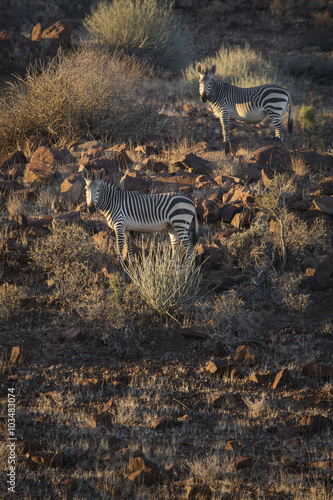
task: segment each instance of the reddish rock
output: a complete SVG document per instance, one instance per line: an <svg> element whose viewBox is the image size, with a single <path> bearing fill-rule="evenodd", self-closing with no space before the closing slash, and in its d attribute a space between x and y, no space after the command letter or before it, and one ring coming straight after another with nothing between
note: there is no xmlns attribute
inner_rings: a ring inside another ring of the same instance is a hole
<svg viewBox="0 0 333 500"><path fill-rule="evenodd" d="M123 190L127 190L134 191L142 193L147 193L151 185L151 179L143 174L139 172L135 171L127 171L123 177L121 178L119 187Z"/></svg>
<svg viewBox="0 0 333 500"><path fill-rule="evenodd" d="M234 358L235 363L239 364L243 364L249 366L254 366L256 359L254 354L249 346L243 345L238 347L237 347Z"/></svg>
<svg viewBox="0 0 333 500"><path fill-rule="evenodd" d="M246 187L239 184L235 184L230 188L228 192L223 195L223 204L238 203L236 202L245 204L250 203L254 203L255 199L253 193Z"/></svg>
<svg viewBox="0 0 333 500"><path fill-rule="evenodd" d="M10 360L13 364L17 364L22 356L22 348L18 346L14 346L16 347L13 347L11 353Z"/></svg>
<svg viewBox="0 0 333 500"><path fill-rule="evenodd" d="M161 416L161 417L156 418L151 425L151 428L155 430L162 430L173 427L178 424L178 422L170 418L165 416Z"/></svg>
<svg viewBox="0 0 333 500"><path fill-rule="evenodd" d="M66 46L70 45L72 37L72 30L69 24L62 21L58 21L48 28L43 31L41 37L43 39L50 38L58 41Z"/></svg>
<svg viewBox="0 0 333 500"><path fill-rule="evenodd" d="M133 472L144 469L154 469L157 471L159 470L158 465L154 462L150 460L143 456L139 456L141 457L135 457L129 460L129 469L132 473Z"/></svg>
<svg viewBox="0 0 333 500"><path fill-rule="evenodd" d="M259 372L252 374L249 379L252 382L254 382L260 385L268 385L273 382L276 376L276 374L272 374L271 372L263 372L259 371Z"/></svg>
<svg viewBox="0 0 333 500"><path fill-rule="evenodd" d="M235 366L235 364L230 355L229 357L221 358L214 358L207 363L206 366L206 370L213 374L220 374L229 373L231 368Z"/></svg>
<svg viewBox="0 0 333 500"><path fill-rule="evenodd" d="M333 196L323 195L322 196L315 198L312 202L312 206L311 204L310 210L314 210L322 212L326 214L331 215L333 214Z"/></svg>
<svg viewBox="0 0 333 500"><path fill-rule="evenodd" d="M180 170L178 169L193 173L197 175L203 174L211 177L212 172L208 162L193 153L188 153L190 154L185 154L179 155L173 158L171 164L169 168L169 173L174 173Z"/></svg>
<svg viewBox="0 0 333 500"><path fill-rule="evenodd" d="M148 486L150 486L156 483L160 483L163 482L163 477L157 470L153 469L142 469L134 472L128 475L128 479L133 482L139 485Z"/></svg>
<svg viewBox="0 0 333 500"><path fill-rule="evenodd" d="M289 368L284 368L284 369L280 371L276 377L272 386L273 390L289 389L294 388L294 382L292 377L288 369Z"/></svg>

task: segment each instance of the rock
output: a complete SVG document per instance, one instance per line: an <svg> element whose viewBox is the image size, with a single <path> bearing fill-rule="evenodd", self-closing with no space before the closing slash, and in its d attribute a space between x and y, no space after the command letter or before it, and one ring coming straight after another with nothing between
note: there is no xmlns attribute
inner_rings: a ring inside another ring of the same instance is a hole
<svg viewBox="0 0 333 500"><path fill-rule="evenodd" d="M212 173L209 163L205 160L198 156L193 153L188 153L190 154L185 154L179 155L173 158L171 164L169 168L169 173L175 173L179 170L184 170L193 173L197 175L203 174L211 177Z"/></svg>
<svg viewBox="0 0 333 500"><path fill-rule="evenodd" d="M58 21L48 28L42 31L41 36L39 27L35 27L36 29L35 35L39 40L48 38L51 39L58 40L59 44L63 44L64 46L69 47L71 43L72 35L72 30L69 24L63 21Z"/></svg>
<svg viewBox="0 0 333 500"><path fill-rule="evenodd" d="M200 339L207 339L209 335L207 335L209 334L201 329L203 328L197 328L199 327L191 326L193 327L181 328L180 332L184 337Z"/></svg>
<svg viewBox="0 0 333 500"><path fill-rule="evenodd" d="M83 142L75 141L69 144L68 148L74 158L79 160L84 158L86 155L90 159L97 158L105 154L104 147L102 142L98 140L94 140L90 141Z"/></svg>
<svg viewBox="0 0 333 500"><path fill-rule="evenodd" d="M64 332L65 337L71 342L77 341L81 341L83 338L83 336L81 328L77 327L74 327L69 329Z"/></svg>
<svg viewBox="0 0 333 500"><path fill-rule="evenodd" d="M237 471L251 466L253 462L253 458L245 456L240 456L242 457L238 457L234 462L234 465Z"/></svg>
<svg viewBox="0 0 333 500"><path fill-rule="evenodd" d="M243 186L240 184L235 184L230 188L228 192L223 195L223 203L225 204L236 203L251 204L255 201L253 193L245 186Z"/></svg>
<svg viewBox="0 0 333 500"><path fill-rule="evenodd" d="M20 360L21 358L22 360L22 348L18 346L14 346L16 347L13 347L11 352L10 361L11 362L14 364L18 364Z"/></svg>
<svg viewBox="0 0 333 500"><path fill-rule="evenodd" d="M312 206L311 204L310 210L314 211L314 210L322 212L326 214L331 215L333 214L333 196L323 195L322 196L315 198L312 202Z"/></svg>
<svg viewBox="0 0 333 500"><path fill-rule="evenodd" d="M56 168L52 164L43 162L42 160L35 160L27 164L26 167L25 174L23 180L24 183L28 183L35 182L46 184L51 182L55 179L57 172Z"/></svg>
<svg viewBox="0 0 333 500"><path fill-rule="evenodd" d="M85 391L89 393L99 390L100 390L103 384L101 380L97 377L91 377L93 378L81 379L78 382L79 387Z"/></svg>
<svg viewBox="0 0 333 500"><path fill-rule="evenodd" d="M119 185L120 189L134 191L142 193L147 193L152 183L151 179L144 174L136 171L127 171L123 176L120 181Z"/></svg>
<svg viewBox="0 0 333 500"><path fill-rule="evenodd" d="M206 367L206 370L213 374L222 374L229 373L231 368L235 366L235 364L230 355L229 357L219 358L214 358L207 363L205 369Z"/></svg>
<svg viewBox="0 0 333 500"><path fill-rule="evenodd" d="M333 254L322 259L318 264L316 268L307 268L305 274L302 279L303 283L308 286L312 290L324 290L333 287Z"/></svg>
<svg viewBox="0 0 333 500"><path fill-rule="evenodd" d="M127 145L123 144L122 145L106 149L104 153L110 159L114 160L120 170L121 169L128 168L128 166L133 164L132 160L128 155L125 150Z"/></svg>
<svg viewBox="0 0 333 500"><path fill-rule="evenodd" d="M35 452L29 452L24 455L27 457L26 466L33 470L36 470L40 468L56 468L63 465L62 454L55 452L33 451Z"/></svg>
<svg viewBox="0 0 333 500"><path fill-rule="evenodd" d="M270 372L271 371L263 372L259 371L251 375L249 379L251 382L255 382L259 385L270 385L274 380L276 376L277 375Z"/></svg>
<svg viewBox="0 0 333 500"><path fill-rule="evenodd" d="M180 424L179 423L179 422L170 418L165 416L162 416L157 418L152 422L151 427L152 429L157 430L162 430L173 427Z"/></svg>
<svg viewBox="0 0 333 500"><path fill-rule="evenodd" d="M322 363L311 362L313 363L308 363L303 366L302 371L303 374L311 377L323 379L329 379L327 380L333 379L333 365L321 364Z"/></svg>
<svg viewBox="0 0 333 500"><path fill-rule="evenodd" d="M249 346L243 345L238 347L237 347L234 358L235 363L239 364L243 364L248 366L252 366L256 363L256 359L254 354Z"/></svg>
<svg viewBox="0 0 333 500"><path fill-rule="evenodd" d="M16 214L18 215L13 215L9 216L10 228L12 230L16 230L25 229L27 228L29 223L27 217L23 214Z"/></svg>
<svg viewBox="0 0 333 500"><path fill-rule="evenodd" d="M279 372L275 378L272 387L274 390L289 389L294 388L294 382L292 377L288 369L289 368L285 368Z"/></svg>
<svg viewBox="0 0 333 500"><path fill-rule="evenodd" d="M235 205L227 205L223 206L220 210L220 215L222 222L227 223L231 223L232 219L233 220L237 213L241 213L243 209L243 204L239 203ZM230 230L228 234L228 229L224 231L219 231L220 234L224 233L225 237L231 236L230 235ZM235 229L234 232L236 232Z"/></svg>
<svg viewBox="0 0 333 500"><path fill-rule="evenodd" d="M225 446L224 449L226 451L235 453L240 451L241 447L238 441L234 440L229 440Z"/></svg>
<svg viewBox="0 0 333 500"><path fill-rule="evenodd" d="M85 184L84 180L81 174L73 174L68 177L61 183L60 190L61 196L67 204L74 205L79 199L84 197L85 187L84 189Z"/></svg>
<svg viewBox="0 0 333 500"><path fill-rule="evenodd" d="M146 486L150 486L156 483L160 483L163 482L163 477L159 472L154 469L142 469L131 473L128 475L128 479L133 482L141 486L141 485Z"/></svg>
<svg viewBox="0 0 333 500"><path fill-rule="evenodd" d="M128 466L130 471L133 472L144 469L153 469L157 471L159 470L158 465L154 462L150 460L143 456L139 456L141 457L135 457L129 460L129 466Z"/></svg>
<svg viewBox="0 0 333 500"><path fill-rule="evenodd" d="M240 213L241 212L236 213L232 220L230 222L233 227L237 229L242 229L250 226L250 225L252 221L255 217L256 213L253 209L245 207L244 207L242 212Z"/></svg>
<svg viewBox="0 0 333 500"><path fill-rule="evenodd" d="M211 406L215 408L229 408L240 407L241 404L242 406L242 399L239 393L235 392L237 393L225 393L221 395L219 395L213 396L210 402Z"/></svg>
<svg viewBox="0 0 333 500"><path fill-rule="evenodd" d="M333 429L333 421L329 418L325 417L322 415L314 415L312 416L304 416L300 423L300 428L307 432L312 434L321 432L327 429Z"/></svg>
<svg viewBox="0 0 333 500"><path fill-rule="evenodd" d="M193 189L195 181L195 177L188 175L178 175L178 174L174 176L166 175L152 176L150 177L152 184L151 186L154 192L163 193L174 192L183 189Z"/></svg>
<svg viewBox="0 0 333 500"><path fill-rule="evenodd" d="M186 485L186 496L187 500L210 500L212 497L212 492L210 488L207 484L196 484L194 485Z"/></svg>
<svg viewBox="0 0 333 500"><path fill-rule="evenodd" d="M220 220L220 209L219 205L212 200L203 200L202 205L203 210L203 214L202 218L205 223L210 223L219 222Z"/></svg>
<svg viewBox="0 0 333 500"><path fill-rule="evenodd" d="M153 172L157 174L163 172L167 172L168 168L166 164L161 161L159 161L148 158L148 159L143 160L141 164L140 165L140 169L144 171L146 171Z"/></svg>

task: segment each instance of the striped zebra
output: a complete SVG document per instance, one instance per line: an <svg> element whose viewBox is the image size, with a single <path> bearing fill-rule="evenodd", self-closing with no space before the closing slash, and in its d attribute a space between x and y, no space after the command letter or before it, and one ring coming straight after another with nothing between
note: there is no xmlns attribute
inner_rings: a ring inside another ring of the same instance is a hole
<svg viewBox="0 0 333 500"><path fill-rule="evenodd" d="M194 230L193 241L194 245L198 236L198 221L195 207L193 201L181 194L163 194L145 195L125 190L121 190L115 185L104 179L105 172L103 168L90 179L88 171L84 167L82 174L86 184L86 198L88 209L91 213L96 208L100 210L106 218L109 227L115 231L116 235L117 249L119 257L119 263L123 264L123 249L125 243L131 263L134 263L129 231L154 232L167 228L170 237L172 248L172 255L174 256L176 247L182 243L186 251L186 259L189 259L193 252L193 248L189 236L189 232L192 221L194 222Z"/></svg>
<svg viewBox="0 0 333 500"><path fill-rule="evenodd" d="M201 101L204 102L208 101L211 105L215 116L220 119L225 149L228 153L230 146L230 135L229 128L231 119L242 122L249 123L258 123L268 115L275 128L275 135L282 143L284 136L284 132L281 124L281 120L289 104L288 130L291 135L292 131L293 120L292 115L292 103L290 95L286 90L279 86L274 84L267 84L255 87L247 88L241 88L223 82L215 76L216 68L215 64L210 68L204 69L199 62L197 69L199 74L199 90Z"/></svg>

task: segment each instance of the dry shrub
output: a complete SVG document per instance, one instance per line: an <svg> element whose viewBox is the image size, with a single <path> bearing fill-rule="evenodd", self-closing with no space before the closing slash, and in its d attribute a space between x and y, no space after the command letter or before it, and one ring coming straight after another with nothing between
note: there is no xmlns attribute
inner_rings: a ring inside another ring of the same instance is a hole
<svg viewBox="0 0 333 500"><path fill-rule="evenodd" d="M200 268L195 268L195 254L193 253L192 257L186 264L182 249L178 249L175 254L174 258L171 259L169 246L165 249L160 241L155 247L154 241L150 245L149 254L146 256L143 250L140 260L136 259L134 265L127 271L142 298L161 316L171 316L190 308L198 300L201 277Z"/></svg>
<svg viewBox="0 0 333 500"><path fill-rule="evenodd" d="M151 73L145 65L132 58L122 56L116 53L111 55L101 49L86 47L66 54L62 52L48 64L29 66L25 79L18 79L7 88L0 100L0 149L9 150L16 146L17 141L30 135L47 138L51 143L61 144L85 135L101 138L105 140L123 140L140 138L149 131L156 130L157 116L148 98L151 93L148 84Z"/></svg>
<svg viewBox="0 0 333 500"><path fill-rule="evenodd" d="M132 0L115 0L111 2L101 1L85 19L83 23L93 40L106 45L112 49L121 49L157 63L161 66L176 71L190 63L190 52L191 40L187 28L181 21L180 17L173 9L173 2L160 2L156 0L143 0L139 2Z"/></svg>
<svg viewBox="0 0 333 500"><path fill-rule="evenodd" d="M262 53L250 48L248 44L243 47L239 46L229 47L222 46L220 50L213 56L208 57L200 61L204 67L216 64L218 77L224 82L241 87L249 87L256 86L268 83L277 83L286 84L286 76L279 72L279 68L263 57ZM191 85L191 89L194 95L198 92L198 75L196 65L187 68L184 72L184 78Z"/></svg>

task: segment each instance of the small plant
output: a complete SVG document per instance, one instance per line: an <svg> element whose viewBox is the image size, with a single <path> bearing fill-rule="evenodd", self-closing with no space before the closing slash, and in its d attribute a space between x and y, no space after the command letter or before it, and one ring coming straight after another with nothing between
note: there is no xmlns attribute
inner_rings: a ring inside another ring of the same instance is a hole
<svg viewBox="0 0 333 500"><path fill-rule="evenodd" d="M102 1L98 3L97 7L92 9L91 14L86 17L83 23L93 40L114 49L120 49L157 63L161 66L176 71L185 67L190 61L190 49L191 41L187 29L173 9L173 2L160 2L156 0L143 0L139 2L134 0L114 0L110 2Z"/></svg>
<svg viewBox="0 0 333 500"><path fill-rule="evenodd" d="M18 314L19 310L22 300L27 297L27 292L24 287L20 287L15 284L4 283L4 284L0 286L0 318L8 319L12 314Z"/></svg>
<svg viewBox="0 0 333 500"><path fill-rule="evenodd" d="M313 105L305 106L307 105L302 105L302 106L299 113L299 121L300 125L306 132L310 132L315 128L316 124L316 114L315 109Z"/></svg>
<svg viewBox="0 0 333 500"><path fill-rule="evenodd" d="M157 311L159 315L174 317L175 314L190 308L198 300L200 283L201 277L200 268L195 268L195 255L186 263L182 249L177 250L173 258L171 259L169 247L165 248L160 242L155 246L152 242L147 257L143 251L140 260L136 258L133 266L127 271L133 282L137 288L141 296L147 303L151 307Z"/></svg>

